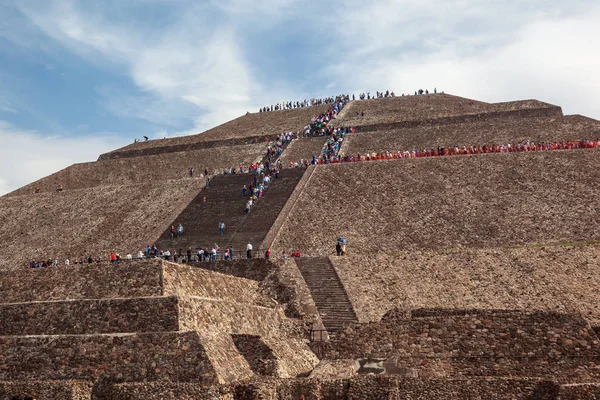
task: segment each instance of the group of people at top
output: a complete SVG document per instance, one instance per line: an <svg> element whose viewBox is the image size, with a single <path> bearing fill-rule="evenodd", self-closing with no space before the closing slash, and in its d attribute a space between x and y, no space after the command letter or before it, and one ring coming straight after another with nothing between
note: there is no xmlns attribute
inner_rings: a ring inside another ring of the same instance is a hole
<svg viewBox="0 0 600 400"><path fill-rule="evenodd" d="M259 112L268 112L282 110L288 110L292 109L308 107L312 106L332 103L336 97L326 97L324 98L318 98L306 99L302 101L291 101L278 103L274 105L266 106L259 109Z"/></svg>
<svg viewBox="0 0 600 400"><path fill-rule="evenodd" d="M382 98L395 97L395 93L392 91L386 90L385 92L381 92L377 91L375 96L370 96L370 92L364 93L359 94L359 98L360 100ZM353 95L351 100L355 100L355 96Z"/></svg>
<svg viewBox="0 0 600 400"><path fill-rule="evenodd" d="M268 112L282 110L287 110L291 109L308 107L317 105L330 104L336 102L338 98L343 97L347 97L349 100L349 95L340 95L336 96L332 96L323 98L314 98L309 100L286 102L278 103L274 105L266 106L259 109L259 112Z"/></svg>
<svg viewBox="0 0 600 400"><path fill-rule="evenodd" d="M300 162L294 162L290 161L290 168L304 167L313 164L323 164L345 162L351 162L381 160L446 156L498 153L529 152L561 150L586 149L600 148L600 138L595 140L567 141L562 142L558 141L554 142L528 141L522 143L510 144L479 145L463 146L457 146L449 148L441 147L426 148L421 150L417 149L411 151L379 152L360 154L361 153L349 154L336 154L333 152L324 153L319 157L314 156L311 161L300 160ZM334 140L333 136L330 140Z"/></svg>

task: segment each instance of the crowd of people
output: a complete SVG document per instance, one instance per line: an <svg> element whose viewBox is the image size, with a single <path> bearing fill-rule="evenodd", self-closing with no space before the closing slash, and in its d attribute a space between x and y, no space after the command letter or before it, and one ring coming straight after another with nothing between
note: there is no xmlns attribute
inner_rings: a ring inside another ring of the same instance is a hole
<svg viewBox="0 0 600 400"><path fill-rule="evenodd" d="M160 259L180 263L207 262L222 261L230 261L245 257L249 259L262 257L269 260L271 253L270 249L265 250L261 249L254 250L252 244L248 243L245 250L241 250L236 252L232 246L222 249L216 242L213 246L205 247L198 247L193 250L189 246L187 250L179 249L160 249L155 245L147 245L145 249L138 251L135 255L129 254L122 258L118 253L112 252L105 260L102 256L94 257L80 258L72 260L67 258L61 261L57 258L40 261L31 260L28 264L29 268L40 268L55 267L61 265L69 266L72 265L87 265L105 263L116 264L131 261L137 261L145 259ZM219 230L226 228L222 221L219 225Z"/></svg>
<svg viewBox="0 0 600 400"><path fill-rule="evenodd" d="M329 97L321 98L313 98L309 100L307 99L300 101L291 101L278 103L274 105L266 106L259 109L259 112L269 112L283 110L287 110L325 104L329 104L334 102L336 98L334 95Z"/></svg>
<svg viewBox="0 0 600 400"><path fill-rule="evenodd" d="M333 96L322 98L317 98L307 99L300 101L286 101L279 103L265 106L260 108L259 113L283 110L287 110L299 108L303 108L318 105L335 103L341 96L350 100L350 95L341 95L339 96ZM372 96L369 91L358 94L358 99L365 100L396 97L394 91L387 90L385 91L376 91L376 94ZM415 95L420 94L429 94L428 90L419 89L418 91L415 91ZM352 100L356 100L357 96L353 94L351 95ZM436 94L438 89L433 89Z"/></svg>
<svg viewBox="0 0 600 400"><path fill-rule="evenodd" d="M305 167L309 165L318 165L332 163L382 160L414 158L481 154L548 151L559 150L587 149L600 148L600 139L594 140L585 139L580 141L550 142L549 141L543 142L527 141L522 143L510 144L479 145L463 146L456 146L451 148L439 147L434 147L421 149L417 149L410 151L379 152L360 154L361 153L349 154L340 154L335 151L324 151L318 158L315 154L311 161L304 160L296 161L290 161L290 168ZM339 149L338 143L341 143L337 135L333 135L326 143L326 147L332 146L335 149Z"/></svg>
<svg viewBox="0 0 600 400"><path fill-rule="evenodd" d="M395 97L395 93L392 91L386 90L385 92L381 92L377 91L375 96L370 96L370 92L364 93L364 92L359 94L359 98L360 100L382 98ZM355 100L355 96L354 93L352 96L352 100Z"/></svg>

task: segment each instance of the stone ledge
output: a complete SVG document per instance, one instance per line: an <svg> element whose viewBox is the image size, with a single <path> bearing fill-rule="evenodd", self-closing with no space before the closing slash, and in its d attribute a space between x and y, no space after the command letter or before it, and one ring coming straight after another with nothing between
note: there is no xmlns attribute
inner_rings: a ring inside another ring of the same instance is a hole
<svg viewBox="0 0 600 400"><path fill-rule="evenodd" d="M363 377L339 380L295 379L263 379L226 386L205 387L195 384L162 382L142 383L125 383L112 386L110 400L155 400L173 398L183 400L234 399L238 400L263 399L298 399L302 398L314 400L370 400L411 398L444 400L451 399L512 400L518 398L537 398L551 400L557 399L558 384L547 380L510 379L410 379L394 377Z"/></svg>
<svg viewBox="0 0 600 400"><path fill-rule="evenodd" d="M39 269L27 269L0 273L0 290L2 294L1 303L8 303L76 299L94 299L161 296L162 292L161 285L161 268L158 260L145 260L115 264L101 264L61 266Z"/></svg>
<svg viewBox="0 0 600 400"><path fill-rule="evenodd" d="M69 335L109 333L156 332L179 331L179 301L176 296L169 297L156 297L129 299L79 300L25 303L11 304L0 304L0 336L53 335L65 334Z"/></svg>
<svg viewBox="0 0 600 400"><path fill-rule="evenodd" d="M84 380L96 380L102 375L108 379L119 381L146 381L159 380L190 381L208 384L216 382L216 375L197 332L170 332L161 333L86 335L28 336L0 337L0 380L12 380L63 379L67 377Z"/></svg>

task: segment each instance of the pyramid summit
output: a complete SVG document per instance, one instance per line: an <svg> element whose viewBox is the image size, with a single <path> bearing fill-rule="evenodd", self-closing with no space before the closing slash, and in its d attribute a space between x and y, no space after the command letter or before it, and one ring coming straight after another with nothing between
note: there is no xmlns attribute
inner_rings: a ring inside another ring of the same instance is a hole
<svg viewBox="0 0 600 400"><path fill-rule="evenodd" d="M0 399L31 396L40 399L241 399L522 398L567 399L592 398L600 393L600 313L597 309L600 259L600 171L600 121L578 115L564 115L561 107L536 100L490 103L443 93L400 95L388 92L375 95L342 95L267 106L197 135L140 141L101 155L96 162L76 164L0 197L4 257L0 258Z"/></svg>

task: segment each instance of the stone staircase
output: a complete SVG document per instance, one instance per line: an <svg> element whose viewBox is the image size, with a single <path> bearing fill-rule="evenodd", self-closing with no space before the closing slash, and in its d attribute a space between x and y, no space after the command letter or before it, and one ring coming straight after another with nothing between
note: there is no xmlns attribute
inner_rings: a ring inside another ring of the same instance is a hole
<svg viewBox="0 0 600 400"><path fill-rule="evenodd" d="M161 249L183 249L201 247L210 249L215 243L224 248L233 236L235 229L243 220L245 216L244 210L245 202L241 192L243 185L249 186L254 179L254 174L238 174L234 175L218 175L212 179L208 188L204 188L180 215L171 223L176 227L178 223L182 223L184 230L184 235L180 238L170 239L170 226L165 230L156 244ZM224 235L219 235L218 222L224 221L226 227ZM207 201L206 206L202 206L204 196Z"/></svg>
<svg viewBox="0 0 600 400"><path fill-rule="evenodd" d="M209 188L203 189L180 215L173 221L172 226L181 223L184 227L184 235L180 238L170 239L170 228L164 231L157 243L159 249L181 249L185 251L189 246L193 250L199 247L211 249L216 242L222 249L232 246L236 252L243 252L248 242L252 243L255 250L257 250L305 172L304 169L282 170L278 179L273 179L261 198L260 197L249 215L244 214L245 201L241 193L243 185L249 186L253 179L255 174L225 175L216 176L211 182ZM226 224L225 235L219 235L218 224L221 220ZM207 205L203 206L202 200L205 196L207 200Z"/></svg>
<svg viewBox="0 0 600 400"><path fill-rule="evenodd" d="M259 200L249 215L245 216L238 226L228 242L234 249L239 250L244 249L247 243L252 243L256 250L265 238L281 211L304 174L305 169L287 169L280 172L278 179L273 179L264 194Z"/></svg>
<svg viewBox="0 0 600 400"><path fill-rule="evenodd" d="M344 325L359 322L343 285L333 266L327 257L319 257L317 258L298 258L296 262L310 290L313 299L316 305L324 325L330 334L334 334L343 328Z"/></svg>

